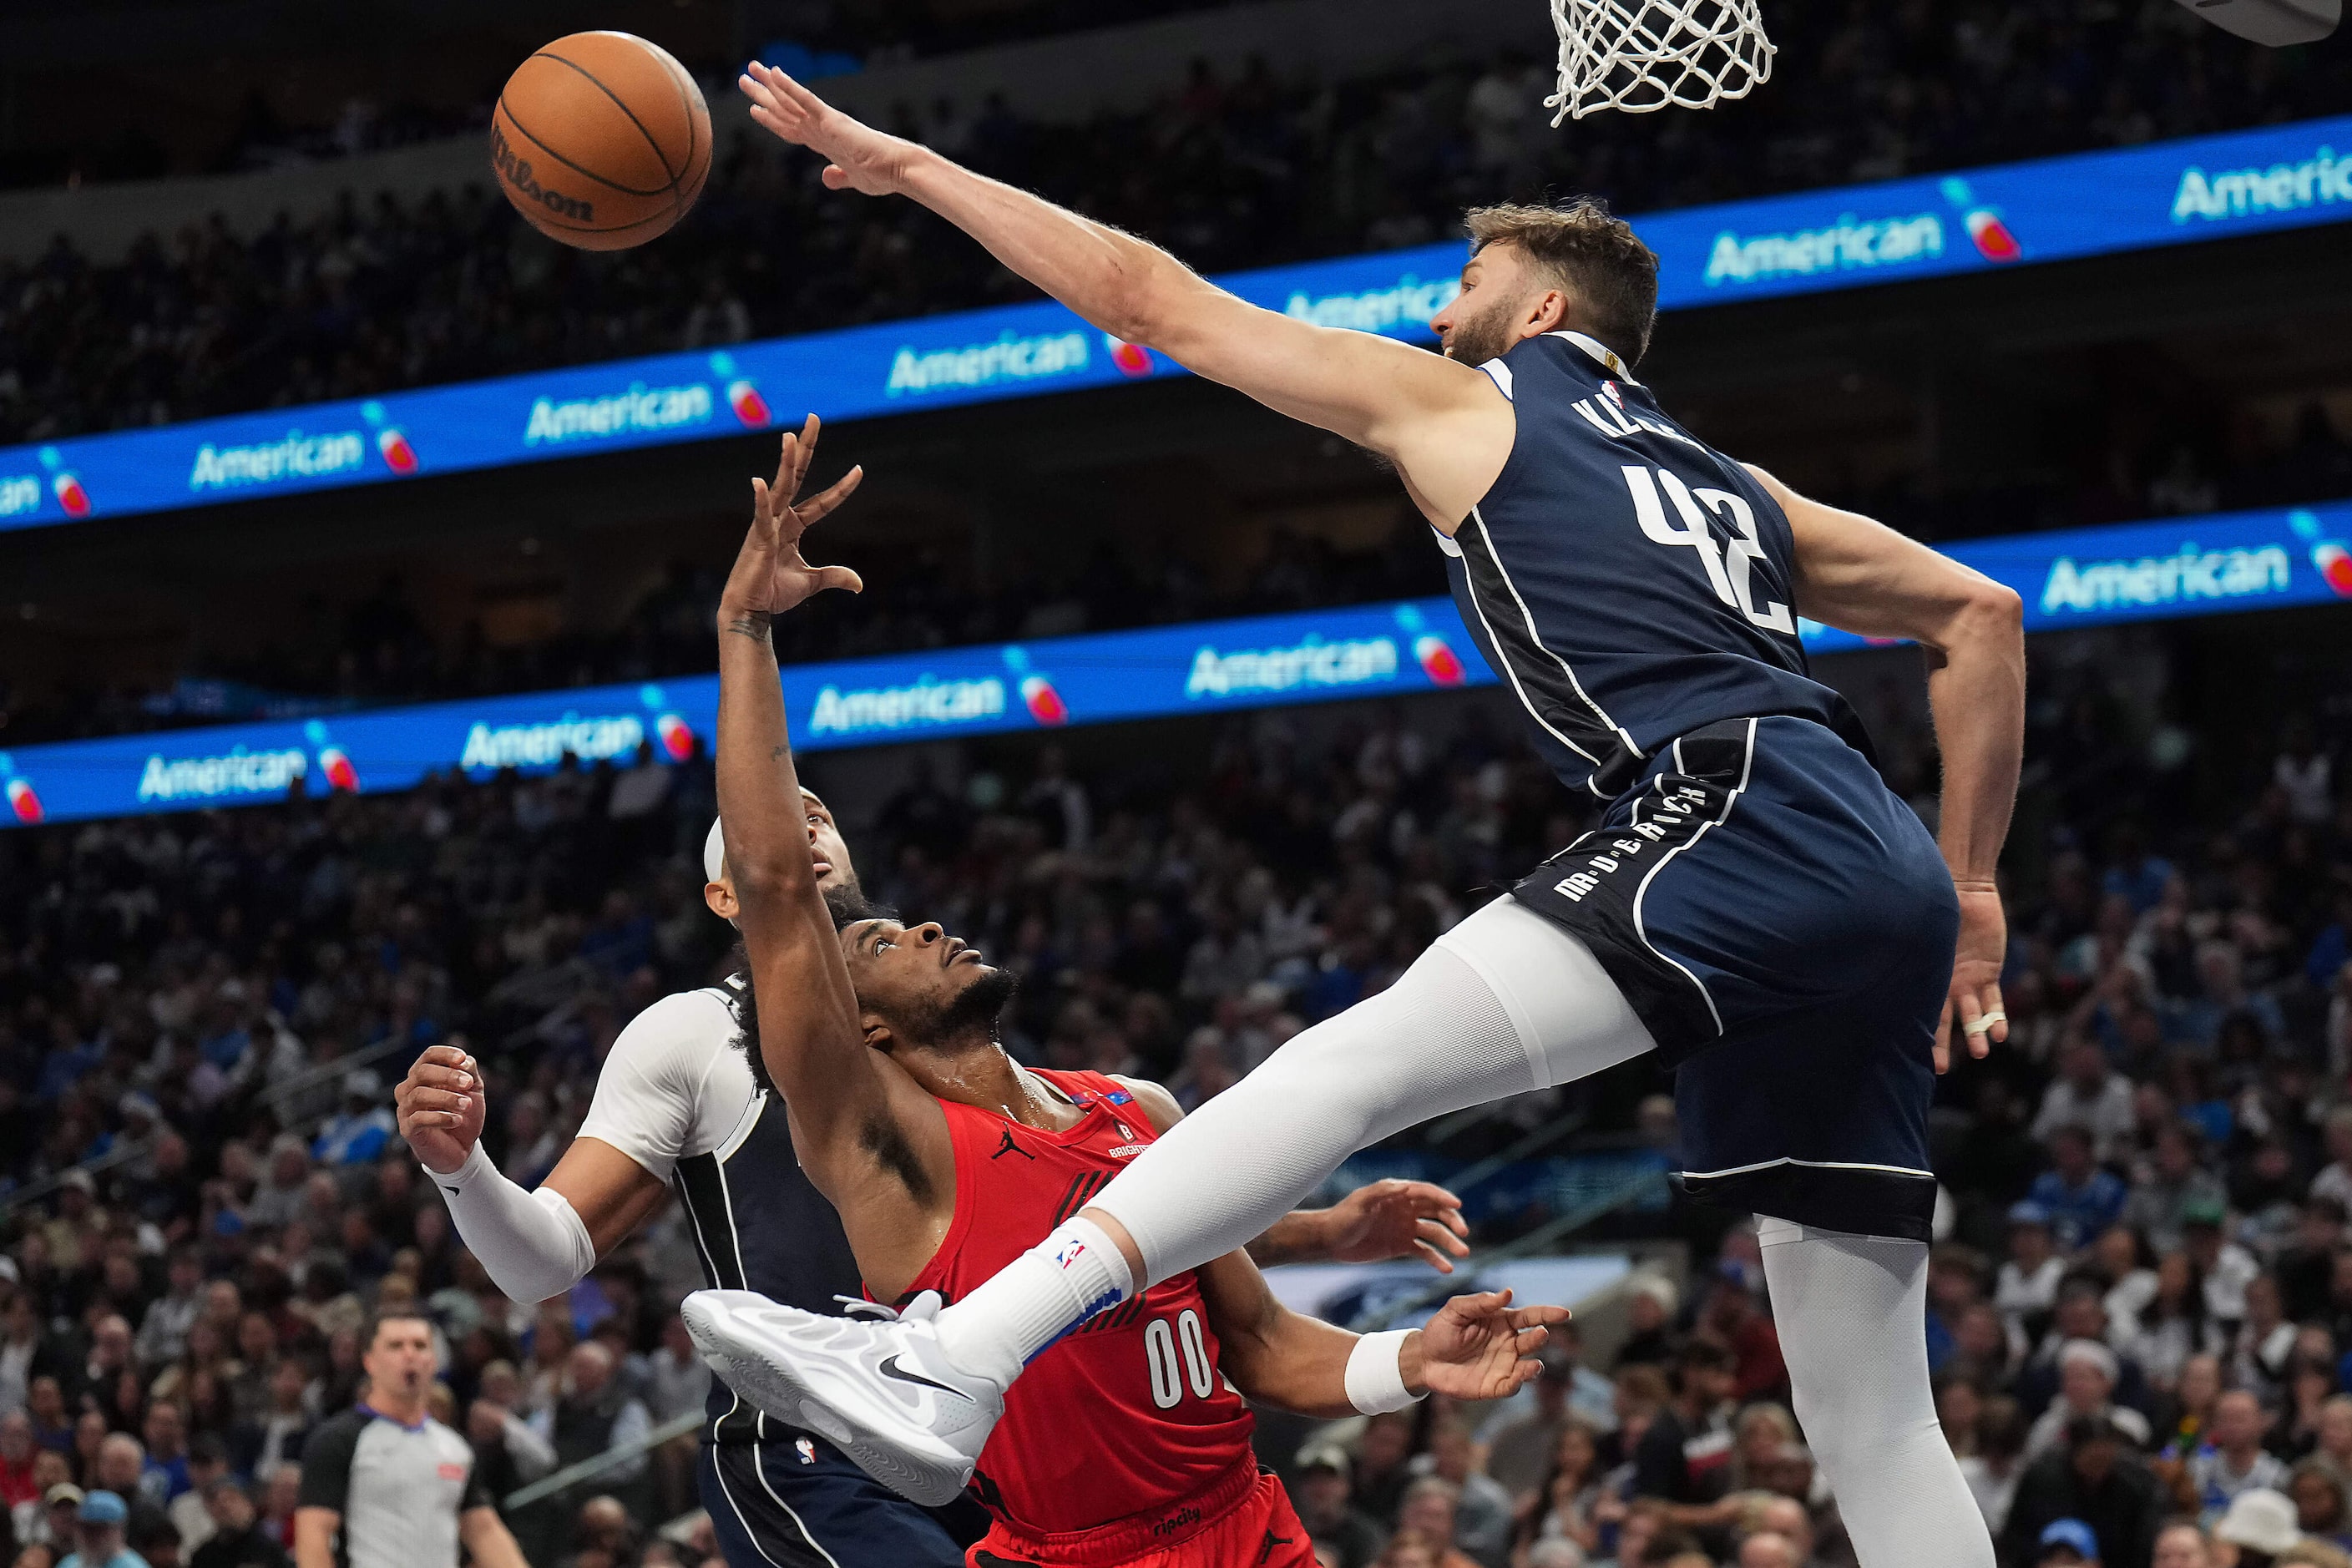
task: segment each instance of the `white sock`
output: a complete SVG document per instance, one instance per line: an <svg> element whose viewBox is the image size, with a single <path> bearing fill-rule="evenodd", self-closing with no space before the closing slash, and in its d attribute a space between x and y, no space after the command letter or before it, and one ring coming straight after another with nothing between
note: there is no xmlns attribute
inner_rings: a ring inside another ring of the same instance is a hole
<svg viewBox="0 0 2352 1568"><path fill-rule="evenodd" d="M1026 1363L1098 1312L1126 1299L1135 1289L1129 1268L1116 1244L1092 1221L1075 1216L941 1314L938 1321L940 1345L959 1367L1008 1387Z"/></svg>
<svg viewBox="0 0 2352 1568"><path fill-rule="evenodd" d="M1793 1384L1795 1413L1832 1488L1862 1568L1994 1568L1990 1535L1939 1426L1927 1363L1924 1320L1927 1247L1921 1242L1845 1234L1766 1217L1758 1229L1773 1314Z"/></svg>

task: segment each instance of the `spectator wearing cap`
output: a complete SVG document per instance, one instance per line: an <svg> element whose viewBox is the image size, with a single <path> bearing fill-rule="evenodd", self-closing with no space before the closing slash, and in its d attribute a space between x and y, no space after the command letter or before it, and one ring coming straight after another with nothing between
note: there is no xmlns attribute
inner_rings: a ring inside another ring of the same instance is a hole
<svg viewBox="0 0 2352 1568"><path fill-rule="evenodd" d="M74 1547L79 1510L87 1494L68 1479L51 1482L44 1493L41 1509L36 1516L16 1521L19 1542L47 1544L60 1557Z"/></svg>
<svg viewBox="0 0 2352 1568"><path fill-rule="evenodd" d="M1381 1527L1354 1506L1351 1495L1348 1458L1343 1449L1330 1444L1312 1444L1298 1452L1296 1476L1290 1489L1293 1500L1318 1552L1331 1554L1339 1568L1368 1568L1379 1556L1385 1542Z"/></svg>
<svg viewBox="0 0 2352 1568"><path fill-rule="evenodd" d="M2053 1235L2059 1246L2067 1252L2077 1251L2118 1221L2127 1198L2127 1188L2115 1174L2096 1164L2093 1132L2078 1123L2067 1122L2056 1127L2048 1139L2053 1167L2035 1178L2028 1196L2050 1215Z"/></svg>
<svg viewBox="0 0 2352 1568"><path fill-rule="evenodd" d="M2181 1211L2181 1247L2202 1276L2210 1314L2225 1321L2237 1321L2248 1314L2246 1293L2254 1279L2264 1272L2249 1249L2226 1236L2229 1215L2225 1200L2201 1197L2184 1205Z"/></svg>
<svg viewBox="0 0 2352 1568"><path fill-rule="evenodd" d="M2210 1526L2213 1540L2236 1547L2236 1568L2269 1568L2273 1560L2295 1549L2303 1539L2294 1502L2281 1491L2256 1488L2238 1494L2218 1521Z"/></svg>
<svg viewBox="0 0 2352 1568"><path fill-rule="evenodd" d="M127 1548L125 1537L131 1512L122 1496L101 1489L82 1498L75 1516L74 1550L62 1560L58 1568L150 1568L145 1560Z"/></svg>
<svg viewBox="0 0 2352 1568"><path fill-rule="evenodd" d="M2262 1446L2270 1420L2252 1393L2233 1389L2218 1398L2208 1438L2188 1457L2185 1468L2189 1484L2195 1495L2200 1519L2209 1528L2215 1527L2239 1495L2254 1490L2284 1492L2289 1467Z"/></svg>
<svg viewBox="0 0 2352 1568"><path fill-rule="evenodd" d="M2034 1563L2042 1531L2057 1520L2074 1519L2088 1524L2098 1545L2100 1561L2118 1567L2148 1563L2165 1500L2158 1483L2112 1420L2096 1415L2078 1417L2067 1426L2064 1444L2032 1461L2021 1478L2000 1541L2005 1563Z"/></svg>
<svg viewBox="0 0 2352 1568"><path fill-rule="evenodd" d="M212 1528L209 1535L195 1546L189 1559L189 1568L292 1568L287 1551L263 1527L250 1495L234 1478L221 1477L209 1483L203 1495Z"/></svg>
<svg viewBox="0 0 2352 1568"><path fill-rule="evenodd" d="M2175 1121L2158 1130L2150 1157L2136 1177L2123 1211L2123 1223L2144 1237L2158 1255L2174 1252L2182 1247L2186 1216L2192 1208L2200 1212L2226 1209L2227 1194L2221 1179L2199 1163L2201 1134L2189 1123Z"/></svg>
<svg viewBox="0 0 2352 1568"><path fill-rule="evenodd" d="M2085 1564L2092 1568L2099 1568L2101 1561L2099 1543L2091 1527L2081 1520L2066 1518L2052 1521L2041 1533L2034 1560L2035 1564L2051 1566Z"/></svg>

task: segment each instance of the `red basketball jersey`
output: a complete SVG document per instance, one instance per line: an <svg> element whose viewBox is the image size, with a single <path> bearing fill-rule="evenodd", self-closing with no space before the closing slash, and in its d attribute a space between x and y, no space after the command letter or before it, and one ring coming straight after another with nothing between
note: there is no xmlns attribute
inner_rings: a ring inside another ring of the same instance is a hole
<svg viewBox="0 0 2352 1568"><path fill-rule="evenodd" d="M1087 1530L1193 1497L1254 1460L1250 1442L1255 1422L1241 1395L1223 1377L1196 1279L1189 1270L1097 1316L1039 1354L1007 1393L1004 1414L980 1457L973 1488L992 1510L1034 1535ZM1041 1076L1081 1107L1082 1120L1063 1133L1050 1133L964 1104L943 1100L955 1153L956 1206L949 1235L908 1292L933 1289L956 1301L1076 1213L1156 1136L1132 1093L1105 1076L1088 1072L1041 1072Z"/></svg>

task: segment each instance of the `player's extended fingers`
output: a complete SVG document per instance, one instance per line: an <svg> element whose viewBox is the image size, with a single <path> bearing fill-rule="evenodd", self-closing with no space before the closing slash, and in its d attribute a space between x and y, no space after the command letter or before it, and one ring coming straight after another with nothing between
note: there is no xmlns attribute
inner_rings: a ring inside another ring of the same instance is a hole
<svg viewBox="0 0 2352 1568"><path fill-rule="evenodd" d="M815 496L797 505L794 510L803 528L813 525L835 510L858 489L863 479L863 466L856 466L835 483Z"/></svg>
<svg viewBox="0 0 2352 1568"><path fill-rule="evenodd" d="M1932 1058L1934 1072L1939 1076L1948 1072L1950 1065L1950 1040L1953 1026L1953 1003L1948 994L1940 1013L1934 1037Z"/></svg>
<svg viewBox="0 0 2352 1568"><path fill-rule="evenodd" d="M474 1075L461 1068L418 1062L403 1086L413 1089L431 1089L460 1093L469 1091L477 1086Z"/></svg>
<svg viewBox="0 0 2352 1568"><path fill-rule="evenodd" d="M412 1088L406 1102L411 1112L439 1111L460 1113L471 1108L470 1096L448 1090L421 1087Z"/></svg>
<svg viewBox="0 0 2352 1568"><path fill-rule="evenodd" d="M1419 1244L1434 1247L1455 1258L1467 1257L1470 1248L1460 1231L1449 1227L1437 1219L1423 1218L1415 1223Z"/></svg>
<svg viewBox="0 0 2352 1568"><path fill-rule="evenodd" d="M1572 1314L1568 1307L1553 1304L1540 1304L1516 1309L1510 1312L1509 1317L1514 1325L1523 1330L1539 1328L1570 1321Z"/></svg>
<svg viewBox="0 0 2352 1568"><path fill-rule="evenodd" d="M845 566L829 565L813 569L817 591L838 589L853 594L863 594L863 580L856 572Z"/></svg>
<svg viewBox="0 0 2352 1568"><path fill-rule="evenodd" d="M2009 1037L2009 1026L1999 981L1997 977L1981 989L1980 999L1983 1010L1979 1017L1990 1017L1991 1021L1985 1036L1987 1042L2005 1043Z"/></svg>
<svg viewBox="0 0 2352 1568"><path fill-rule="evenodd" d="M1453 1262L1425 1239L1414 1243L1414 1250L1423 1258L1433 1268L1441 1273L1449 1275L1454 1272Z"/></svg>

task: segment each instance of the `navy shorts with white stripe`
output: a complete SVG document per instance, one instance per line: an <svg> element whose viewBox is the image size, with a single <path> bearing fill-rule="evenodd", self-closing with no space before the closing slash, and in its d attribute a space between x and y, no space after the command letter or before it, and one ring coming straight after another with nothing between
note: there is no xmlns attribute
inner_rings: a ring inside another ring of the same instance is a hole
<svg viewBox="0 0 2352 1568"><path fill-rule="evenodd" d="M1714 721L1656 752L1638 784L1612 802L1601 825L1518 882L1513 896L1584 939L1642 1016L1676 1075L1684 1185L1693 1197L1833 1229L1927 1240L1935 1194L1926 1139L1935 1031L1947 990L1958 918L1950 876L1925 825L1883 783L1870 761L1831 729L1810 719L1781 715Z"/></svg>

